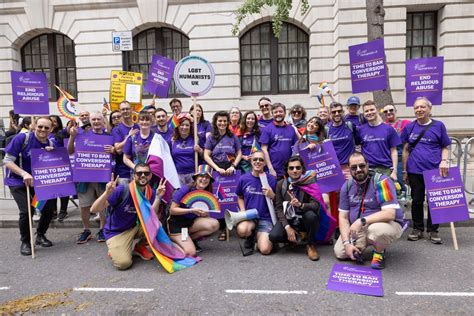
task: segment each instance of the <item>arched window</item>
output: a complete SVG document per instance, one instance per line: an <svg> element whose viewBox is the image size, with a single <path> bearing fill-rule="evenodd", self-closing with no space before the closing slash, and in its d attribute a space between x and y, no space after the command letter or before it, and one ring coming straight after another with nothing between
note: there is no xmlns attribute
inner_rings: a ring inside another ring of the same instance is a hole
<svg viewBox="0 0 474 316"><path fill-rule="evenodd" d="M309 72L308 35L301 29L291 24L287 23L283 23L281 34L279 40L274 36L270 22L255 26L244 34L240 40L241 68L241 90L243 95L262 94L262 93L273 94L306 93L309 91Z"/></svg>
<svg viewBox="0 0 474 316"><path fill-rule="evenodd" d="M184 57L189 55L189 41L188 37L178 31L168 28L162 27L164 28L152 28L141 32L133 37L133 51L124 52L124 70L143 73L144 82L146 82L148 75L148 70L151 63L153 53L178 61ZM178 96L174 82L171 83L168 95L171 97ZM143 95L151 95L146 91L144 90Z"/></svg>
<svg viewBox="0 0 474 316"><path fill-rule="evenodd" d="M40 35L32 39L23 46L21 50L22 66L22 71L33 72L44 72L48 78L49 88L49 99L54 102L58 97L58 92L54 85L57 85L67 91L72 95L77 97L77 86L74 42L68 37L62 34L55 33Z"/></svg>

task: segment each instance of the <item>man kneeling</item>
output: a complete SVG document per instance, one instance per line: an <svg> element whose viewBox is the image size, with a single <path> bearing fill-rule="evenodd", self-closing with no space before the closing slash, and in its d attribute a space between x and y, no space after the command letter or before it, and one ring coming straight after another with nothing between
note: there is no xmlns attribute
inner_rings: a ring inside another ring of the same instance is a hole
<svg viewBox="0 0 474 316"><path fill-rule="evenodd" d="M106 190L93 204L91 208L91 212L97 212L109 207L104 228L104 233L110 256L115 267L120 270L128 269L132 264L132 255L138 256L145 260L149 260L153 259L153 254L149 252L146 246L146 241L141 227L137 222L137 213L129 187L124 185L117 185L119 177L114 180L112 174L112 180L106 186ZM165 186L162 181L155 192L148 184L152 177L150 167L144 163L137 163L134 169L134 181L139 190L143 192L151 190L151 197L149 201L152 205L154 209L157 213L161 199L165 193ZM141 240L132 248L133 242L137 237Z"/></svg>
<svg viewBox="0 0 474 316"><path fill-rule="evenodd" d="M373 269L383 269L385 265L385 248L402 235L403 215L397 200L395 186L389 178L380 174L369 172L367 160L360 152L354 152L349 159L349 165L351 176L346 182L341 189L339 208L339 218L340 236L334 247L335 256L339 259L348 259L362 261L362 253L367 246L372 245L374 249L371 265Z"/></svg>

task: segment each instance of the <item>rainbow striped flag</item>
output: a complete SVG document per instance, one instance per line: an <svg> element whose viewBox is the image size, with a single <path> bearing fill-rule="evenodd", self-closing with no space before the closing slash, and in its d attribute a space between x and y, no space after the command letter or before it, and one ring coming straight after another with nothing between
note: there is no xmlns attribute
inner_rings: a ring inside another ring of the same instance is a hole
<svg viewBox="0 0 474 316"><path fill-rule="evenodd" d="M41 212L47 201L39 201L37 198L36 194L35 194L32 201L31 200L31 205L35 208L40 212Z"/></svg>
<svg viewBox="0 0 474 316"><path fill-rule="evenodd" d="M258 144L257 139L255 136L251 149L251 154L253 154L253 153L261 151L261 147L259 143Z"/></svg>
<svg viewBox="0 0 474 316"><path fill-rule="evenodd" d="M325 81L324 81L320 83L319 88L329 94L331 91L331 90L327 82Z"/></svg>
<svg viewBox="0 0 474 316"><path fill-rule="evenodd" d="M142 112L145 108L146 107L142 104L138 104L135 106L135 110L133 110L137 113L138 113Z"/></svg>
<svg viewBox="0 0 474 316"><path fill-rule="evenodd" d="M388 178L385 178L377 183L376 186L376 196L379 203L384 203L390 201L394 199L394 197L390 189L390 185L389 181L392 181Z"/></svg>
<svg viewBox="0 0 474 316"><path fill-rule="evenodd" d="M176 115L174 115L170 118L169 122L169 126L173 129L174 129L179 126L179 121Z"/></svg>
<svg viewBox="0 0 474 316"><path fill-rule="evenodd" d="M324 95L322 93L319 95L317 95L318 100L320 104L324 107L325 107Z"/></svg>
<svg viewBox="0 0 474 316"><path fill-rule="evenodd" d="M131 195L140 221L141 226L152 251L158 261L168 273L172 273L194 265L199 262L202 258L196 257L185 256L172 242L161 225L150 201L153 193L151 186L146 186L145 193L141 192L133 180L129 185Z"/></svg>

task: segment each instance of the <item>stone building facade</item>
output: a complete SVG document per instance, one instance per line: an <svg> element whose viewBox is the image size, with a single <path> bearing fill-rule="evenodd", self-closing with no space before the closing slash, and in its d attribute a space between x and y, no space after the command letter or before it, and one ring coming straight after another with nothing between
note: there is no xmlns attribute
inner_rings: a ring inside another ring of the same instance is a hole
<svg viewBox="0 0 474 316"><path fill-rule="evenodd" d="M351 95L348 46L367 41L365 0L310 0L310 10L301 16L299 1L295 0L286 29L286 38L275 40L268 23L273 12L269 9L244 21L237 36L230 34L235 17L233 12L239 5L240 1L186 0L10 0L0 2L0 117L7 117L12 105L10 78L10 71L47 69L55 83L66 84L69 89L76 93L82 108L90 110L98 109L104 97L108 98L110 70L146 69L146 59L155 51L175 58L188 54L199 55L209 60L215 68L216 78L214 89L198 100L204 106L208 120L212 112L237 106L243 110L257 109L257 100L264 95L289 106L299 103L313 110L320 106L315 96L320 93L318 86L321 81L328 81L333 88L336 99L343 102ZM403 0L385 0L385 46L393 96L401 117L412 117L412 110L405 107L405 59L420 56L445 56L443 105L434 109L434 116L443 120L453 136L474 134L474 107L469 105L474 99L474 5L473 1ZM112 51L112 31L131 30L136 39L135 52L131 54ZM51 92L51 113L57 112L54 100L55 92ZM167 109L169 98L156 102ZM370 93L360 95L362 100L373 98ZM183 97L185 108L191 101Z"/></svg>

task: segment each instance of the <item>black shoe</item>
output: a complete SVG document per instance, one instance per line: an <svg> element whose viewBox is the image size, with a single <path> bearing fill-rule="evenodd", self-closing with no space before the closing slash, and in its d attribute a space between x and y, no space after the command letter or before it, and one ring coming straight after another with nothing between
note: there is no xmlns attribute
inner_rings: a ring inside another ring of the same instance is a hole
<svg viewBox="0 0 474 316"><path fill-rule="evenodd" d="M22 242L20 249L21 255L26 256L31 256L32 254L31 244L28 242Z"/></svg>
<svg viewBox="0 0 474 316"><path fill-rule="evenodd" d="M196 251L196 253L200 253L204 250L199 246L198 241L194 241L193 239L193 241Z"/></svg>
<svg viewBox="0 0 474 316"><path fill-rule="evenodd" d="M44 247L52 247L53 245L54 244L43 235L38 235L36 238L36 243L34 244Z"/></svg>
<svg viewBox="0 0 474 316"><path fill-rule="evenodd" d="M66 211L60 211L59 215L58 213L57 219L59 222L63 222L64 219L68 217L68 212Z"/></svg>

